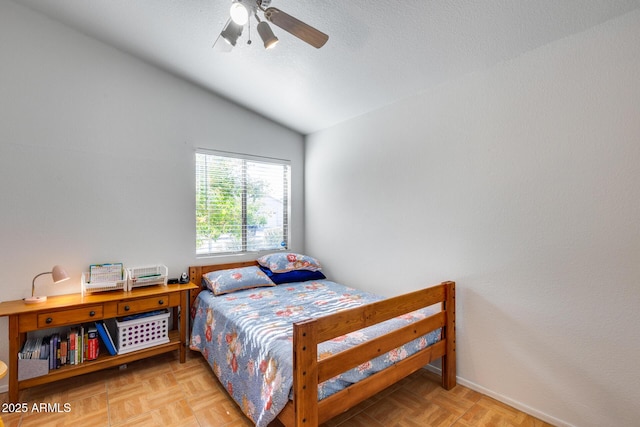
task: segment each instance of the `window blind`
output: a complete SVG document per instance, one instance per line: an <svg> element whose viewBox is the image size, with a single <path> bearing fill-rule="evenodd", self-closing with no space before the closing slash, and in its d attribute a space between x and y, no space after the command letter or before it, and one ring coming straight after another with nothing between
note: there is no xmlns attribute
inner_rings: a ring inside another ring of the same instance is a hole
<svg viewBox="0 0 640 427"><path fill-rule="evenodd" d="M253 252L266 250L283 249L288 248L288 222L290 206L290 166L288 161L228 153L197 151L196 156L196 254L202 256L225 253Z"/></svg>

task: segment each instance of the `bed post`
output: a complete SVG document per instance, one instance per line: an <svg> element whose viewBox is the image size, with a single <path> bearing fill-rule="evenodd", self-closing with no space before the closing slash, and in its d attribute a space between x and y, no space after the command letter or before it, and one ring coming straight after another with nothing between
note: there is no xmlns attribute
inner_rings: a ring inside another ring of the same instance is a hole
<svg viewBox="0 0 640 427"><path fill-rule="evenodd" d="M455 282L444 282L445 288L445 299L443 303L443 309L445 310L446 318L445 326L446 354L442 358L442 387L448 390L456 386L456 345L455 322Z"/></svg>
<svg viewBox="0 0 640 427"><path fill-rule="evenodd" d="M317 352L317 337L314 319L293 324L293 383L295 422L295 427L318 427L318 375Z"/></svg>
<svg viewBox="0 0 640 427"><path fill-rule="evenodd" d="M189 276L190 282L195 284L199 286L199 288L190 292L189 303L189 309L195 306L195 300L197 296L200 291L200 285L202 277L202 268L198 266L191 266L189 269Z"/></svg>

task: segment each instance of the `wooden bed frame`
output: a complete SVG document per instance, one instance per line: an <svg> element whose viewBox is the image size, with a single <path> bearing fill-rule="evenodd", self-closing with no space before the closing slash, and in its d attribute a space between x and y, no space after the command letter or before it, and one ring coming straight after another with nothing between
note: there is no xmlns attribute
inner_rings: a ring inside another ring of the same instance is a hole
<svg viewBox="0 0 640 427"><path fill-rule="evenodd" d="M293 390L294 400L289 402L277 417L287 427L314 427L344 412L437 359L442 357L442 387L448 390L456 386L455 305L455 283L450 281L438 285L322 317L299 322L293 325ZM430 332L443 327L442 340L387 368L320 401L317 395L318 384ZM319 361L317 355L317 344L440 302L440 311L424 319ZM199 286L198 290L191 292L191 307L199 291L202 275L212 271L258 265L255 261L189 267L190 280Z"/></svg>

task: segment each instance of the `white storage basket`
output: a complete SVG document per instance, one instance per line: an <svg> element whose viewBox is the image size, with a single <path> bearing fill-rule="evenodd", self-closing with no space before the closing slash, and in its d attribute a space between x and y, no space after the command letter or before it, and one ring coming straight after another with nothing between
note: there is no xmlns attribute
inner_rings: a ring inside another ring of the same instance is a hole
<svg viewBox="0 0 640 427"><path fill-rule="evenodd" d="M163 313L127 320L115 319L115 325L117 332L115 342L118 354L123 354L142 349L169 342L168 334L170 313L166 309Z"/></svg>
<svg viewBox="0 0 640 427"><path fill-rule="evenodd" d="M125 268L123 279L119 280L111 281L90 281L91 273L89 272L82 272L81 283L82 296L92 293L96 292L113 291L128 291L128 283L127 272Z"/></svg>
<svg viewBox="0 0 640 427"><path fill-rule="evenodd" d="M130 290L134 288L153 285L167 285L168 277L168 268L163 265L152 265L154 266L136 267L127 269L129 279L128 281Z"/></svg>

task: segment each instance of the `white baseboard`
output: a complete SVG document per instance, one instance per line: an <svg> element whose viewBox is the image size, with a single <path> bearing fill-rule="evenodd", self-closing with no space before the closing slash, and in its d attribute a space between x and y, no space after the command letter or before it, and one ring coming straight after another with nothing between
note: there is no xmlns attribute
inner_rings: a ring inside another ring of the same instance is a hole
<svg viewBox="0 0 640 427"><path fill-rule="evenodd" d="M576 427L571 424L551 416L536 409L502 395L479 385L458 376L456 376L457 383L475 391L499 401L510 406L548 423L558 427ZM432 365L428 365L424 368L441 376L441 369Z"/></svg>

